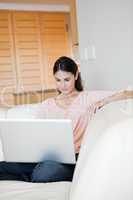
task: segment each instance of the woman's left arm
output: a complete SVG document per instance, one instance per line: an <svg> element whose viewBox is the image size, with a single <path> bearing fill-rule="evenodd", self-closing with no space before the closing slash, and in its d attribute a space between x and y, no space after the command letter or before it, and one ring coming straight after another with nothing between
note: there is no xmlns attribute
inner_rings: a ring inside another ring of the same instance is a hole
<svg viewBox="0 0 133 200"><path fill-rule="evenodd" d="M105 105L114 101L124 100L125 99L129 99L133 98L133 90L128 91L130 90L124 90L120 92L116 92L116 93L101 100L97 102L96 103L96 109L99 109Z"/></svg>

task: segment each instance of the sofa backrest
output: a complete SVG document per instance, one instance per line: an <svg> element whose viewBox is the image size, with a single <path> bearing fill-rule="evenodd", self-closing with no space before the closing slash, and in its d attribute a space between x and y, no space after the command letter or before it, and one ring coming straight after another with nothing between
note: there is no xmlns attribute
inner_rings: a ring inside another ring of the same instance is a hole
<svg viewBox="0 0 133 200"><path fill-rule="evenodd" d="M106 106L100 110L96 114L91 122L88 127L82 143L82 147L79 156L74 175L73 182L71 189L70 196L70 200L80 200L83 198L86 200L90 199L97 200L120 200L118 199L125 200L125 199L132 200L133 198L133 194L132 190L133 182L133 171L132 173L133 165L133 99L130 103L130 113L128 108L129 104L125 101L114 102Z"/></svg>
<svg viewBox="0 0 133 200"><path fill-rule="evenodd" d="M24 119L28 118L30 119L32 118L36 118L37 110L40 104L41 103L38 103L34 104L30 104L18 105L11 108L0 108L0 119L13 118L26 118Z"/></svg>
<svg viewBox="0 0 133 200"><path fill-rule="evenodd" d="M19 105L12 108L8 109L7 113L6 118L22 118L27 119L25 118L31 119L36 118L36 115L38 107L39 107L40 103L36 103L38 104L31 104Z"/></svg>
<svg viewBox="0 0 133 200"><path fill-rule="evenodd" d="M5 119L7 114L8 108L0 108L0 119Z"/></svg>

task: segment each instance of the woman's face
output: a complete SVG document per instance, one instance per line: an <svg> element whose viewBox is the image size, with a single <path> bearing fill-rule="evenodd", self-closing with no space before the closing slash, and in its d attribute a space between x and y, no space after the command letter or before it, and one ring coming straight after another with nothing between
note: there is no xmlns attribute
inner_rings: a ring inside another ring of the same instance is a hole
<svg viewBox="0 0 133 200"><path fill-rule="evenodd" d="M68 94L72 92L74 89L75 91L75 77L71 72L67 72L60 70L58 71L54 74L54 75L56 83L56 87L58 91L59 90L62 94Z"/></svg>

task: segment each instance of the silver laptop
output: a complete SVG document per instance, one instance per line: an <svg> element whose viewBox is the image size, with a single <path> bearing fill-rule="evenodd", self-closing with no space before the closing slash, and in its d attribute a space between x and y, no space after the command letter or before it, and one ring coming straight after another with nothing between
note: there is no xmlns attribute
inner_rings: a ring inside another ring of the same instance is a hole
<svg viewBox="0 0 133 200"><path fill-rule="evenodd" d="M0 135L2 142L4 156L4 160L10 162L39 162L45 160L53 160L58 161L64 163L75 163L75 158L73 138L73 134L71 122L70 120L63 119L29 119L5 119L7 120L2 119L0 122Z"/></svg>

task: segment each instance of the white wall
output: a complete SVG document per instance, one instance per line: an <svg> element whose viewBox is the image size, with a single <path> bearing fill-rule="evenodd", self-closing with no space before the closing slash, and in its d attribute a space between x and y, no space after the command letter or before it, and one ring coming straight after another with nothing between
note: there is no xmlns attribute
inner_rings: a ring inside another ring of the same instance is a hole
<svg viewBox="0 0 133 200"><path fill-rule="evenodd" d="M77 10L78 22L79 38L81 61L81 72L84 80L88 89L121 89L133 84L133 0L77 0Z"/></svg>

